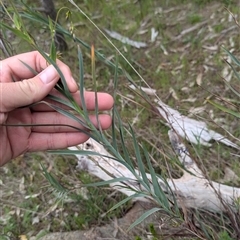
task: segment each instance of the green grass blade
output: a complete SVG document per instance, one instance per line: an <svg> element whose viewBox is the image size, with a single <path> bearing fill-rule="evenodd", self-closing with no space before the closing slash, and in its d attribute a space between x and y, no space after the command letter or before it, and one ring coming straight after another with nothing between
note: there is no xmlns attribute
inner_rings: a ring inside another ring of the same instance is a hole
<svg viewBox="0 0 240 240"><path fill-rule="evenodd" d="M46 178L53 188L60 192L61 193L66 193L67 191L67 189L66 189L54 178L52 174L50 174L44 166L40 163L41 167L42 167L43 173Z"/></svg>
<svg viewBox="0 0 240 240"><path fill-rule="evenodd" d="M230 83L224 79L224 81L225 83L236 96L240 97L240 92L239 92L233 87L232 87Z"/></svg>
<svg viewBox="0 0 240 240"><path fill-rule="evenodd" d="M105 155L97 152L84 150L71 150L65 149L63 150L50 150L47 152L54 153L64 155L76 155L93 156L98 156L108 158L113 160L117 160L117 159L108 155Z"/></svg>
<svg viewBox="0 0 240 240"><path fill-rule="evenodd" d="M141 174L143 182L144 182L144 187L149 191L150 191L150 187L149 180L147 177L146 172L142 159L139 146L133 130L131 126L130 127L130 123L129 125L130 131L132 138L134 146L134 149L138 165L138 168Z"/></svg>
<svg viewBox="0 0 240 240"><path fill-rule="evenodd" d="M47 94L47 98L54 101L64 105L68 107L73 110L75 110L75 109L71 102L68 101L62 98L49 94L48 96Z"/></svg>
<svg viewBox="0 0 240 240"><path fill-rule="evenodd" d="M234 74L239 81L240 81L240 75L236 70L234 66L233 68L233 65L227 62L228 64L231 68L233 70Z"/></svg>
<svg viewBox="0 0 240 240"><path fill-rule="evenodd" d="M98 130L100 135L102 135L102 130L101 125L99 120L99 116L98 101L98 96L97 91L98 93L97 84L96 77L95 60L95 50L93 44L91 47L91 58L92 72L92 76L94 89L95 95L95 118L96 116Z"/></svg>
<svg viewBox="0 0 240 240"><path fill-rule="evenodd" d="M217 103L210 100L207 100L208 102L222 111L232 115L238 118L240 118L240 113L232 110L221 105Z"/></svg>
<svg viewBox="0 0 240 240"><path fill-rule="evenodd" d="M80 89L79 87L80 97L82 108L83 114L88 122L91 123L91 122L88 116L88 113L85 101L84 94L84 74L83 59L81 50L79 45L77 46L78 48L78 55L79 71L79 81Z"/></svg>
<svg viewBox="0 0 240 240"><path fill-rule="evenodd" d="M120 178L116 178L109 180L102 181L93 183L84 184L85 187L95 187L108 185L113 183L125 181L129 181L129 178L125 177L118 177Z"/></svg>
<svg viewBox="0 0 240 240"><path fill-rule="evenodd" d="M119 202L111 208L110 208L108 212L112 211L118 208L127 202L135 198L142 197L146 196L142 193L134 193L136 194L131 195Z"/></svg>
<svg viewBox="0 0 240 240"><path fill-rule="evenodd" d="M34 76L39 74L36 70L32 68L27 64L20 59L18 60L31 72Z"/></svg>
<svg viewBox="0 0 240 240"><path fill-rule="evenodd" d="M45 26L48 26L48 21L40 14L36 12L30 11L32 10L27 7L28 10L21 12L20 15L24 18L26 18L30 20L31 21L37 22ZM85 48L90 50L91 49L90 45L89 45L80 39L75 36L73 37L71 32L70 32L65 29L60 25L57 22L56 24L56 30L70 38L74 40L74 42L78 43L85 47ZM97 51L95 51L96 55L99 60L112 68L115 68L115 64L110 61L101 53ZM121 68L119 66L118 70L121 74L123 72Z"/></svg>
<svg viewBox="0 0 240 240"><path fill-rule="evenodd" d="M125 161L127 162L132 172L133 170L134 172L134 168L133 163L130 157L130 155L126 146L126 142L124 136L124 126L123 128L122 123L118 112L116 108L112 109L115 111L115 116L117 116L118 121L119 125L119 129L121 145L123 152Z"/></svg>
<svg viewBox="0 0 240 240"><path fill-rule="evenodd" d="M21 39L25 40L25 41L29 42L29 38L28 35L27 37L25 33L20 30L14 28L9 26L9 25L4 24L1 20L0 22L0 26L4 27L6 29L10 30L12 32Z"/></svg>
<svg viewBox="0 0 240 240"><path fill-rule="evenodd" d="M114 148L118 151L118 148L116 138L117 140L116 133L116 126L115 126L116 124L115 119L116 121L115 116L116 118L115 113L116 110L117 112L116 106L114 103L112 114L112 144ZM114 71L114 89L113 96L114 102L116 102L118 81L118 58L116 54L116 61Z"/></svg>
<svg viewBox="0 0 240 240"><path fill-rule="evenodd" d="M112 143L111 143L115 150L119 152L118 144L117 143L117 139L116 128L117 128L115 119L116 115L115 117L116 106L114 104L112 112L112 123L111 127L112 133L111 135L112 139Z"/></svg>
<svg viewBox="0 0 240 240"><path fill-rule="evenodd" d="M54 26L53 23L52 19L48 16L49 26L50 31L51 35L50 53L50 57L55 63L57 59L57 52L55 43L54 39L55 33L56 31Z"/></svg>
<svg viewBox="0 0 240 240"><path fill-rule="evenodd" d="M149 158L148 153L145 147L143 147L145 157L147 161L148 166L151 176L152 183L155 197L155 199L160 205L161 206L168 212L170 212L170 207L168 197L167 199L166 194L160 185L156 176L157 176L151 163Z"/></svg>
<svg viewBox="0 0 240 240"><path fill-rule="evenodd" d="M71 102L75 102L75 99L74 101L73 97L68 88L66 80L63 74L60 69L56 63L56 61L55 61L44 52L41 48L36 46L37 49L40 53L46 60L48 63L52 64L58 73L60 77L60 85L61 83L63 87L63 91L60 93L63 93L65 97L69 99Z"/></svg>
<svg viewBox="0 0 240 240"><path fill-rule="evenodd" d="M240 61L229 51L227 49L223 47L223 48L225 51L230 57L233 61L233 62L239 66L240 66Z"/></svg>
<svg viewBox="0 0 240 240"><path fill-rule="evenodd" d="M88 125L82 120L74 115L74 114L66 110L55 105L51 104L47 102L42 101L42 103L44 103L56 111L69 118L73 120L74 120L79 123L84 127L87 129L89 129Z"/></svg>
<svg viewBox="0 0 240 240"><path fill-rule="evenodd" d="M148 217L154 213L162 209L159 208L153 208L151 209L146 212L140 217L132 224L130 226L127 231L131 230L132 229L136 226L142 222Z"/></svg>

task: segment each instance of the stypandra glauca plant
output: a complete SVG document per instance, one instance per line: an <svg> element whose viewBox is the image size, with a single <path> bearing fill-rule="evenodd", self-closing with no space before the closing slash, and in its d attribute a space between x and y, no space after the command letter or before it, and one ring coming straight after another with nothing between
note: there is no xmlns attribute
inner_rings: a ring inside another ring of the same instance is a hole
<svg viewBox="0 0 240 240"><path fill-rule="evenodd" d="M53 95L48 95L47 98L56 104L50 103L46 101L42 101L34 104L46 104L58 112L80 123L87 130L78 129L88 135L93 139L100 143L114 156L114 160L124 165L134 176L137 180L138 184L142 186L143 191L137 191L132 195L121 201L108 211L112 211L127 202L135 198L151 196L157 203L157 207L151 209L146 212L129 227L129 230L140 223L150 215L160 210L164 210L168 214L178 218L182 218L176 203L172 204L175 200L174 198L168 199L168 193L172 193L168 187L162 188L158 182L157 178L161 177L155 171L152 165L149 154L144 144L139 144L138 140L131 125L126 126L122 121L116 105L112 110L113 121L112 128L111 137L107 136L99 127L97 128L91 123L84 98L84 72L83 59L81 47L88 49L91 53L92 79L93 86L96 94L96 104L95 115L98 116L97 87L97 83L95 71L95 56L113 70L114 74L114 90L113 97L117 98L118 79L119 75L123 75L133 84L137 87L129 74L119 65L118 58L122 57L127 60L108 38L109 41L116 50L115 62L110 61L95 49L93 45L89 45L74 35L74 26L68 30L37 12L32 10L29 6L23 4L19 10L10 0L7 7L1 2L5 20L0 23L1 28L12 32L17 37L23 40L29 44L29 49L33 49L38 50L48 63L53 65L58 72L61 78L55 88L61 93L62 97L58 97ZM80 108L73 98L68 89L65 78L56 64L56 60L58 55L54 42L54 34L56 30L62 33L69 38L75 43L77 55L79 71L79 88L82 107ZM23 22L28 20L48 27L52 39L48 55L38 45L34 38L28 31ZM42 166L43 173L52 186L58 194L59 200L68 194L72 197L77 197L72 194L48 172L44 166ZM92 151L72 150L59 150L50 152L63 155L75 154L90 156L104 156L98 153ZM131 180L124 176L107 181L94 183L85 186L101 186ZM134 158L136 159L137 167L133 160L133 156L130 155L125 139L130 137L133 144ZM83 11L72 1L70 1L80 13L85 15ZM35 74L36 72L23 62L23 65ZM89 19L90 22L106 37L102 31ZM70 14L69 9L61 9L60 11L66 10L69 18ZM150 172L151 180L147 178L146 172ZM148 98L143 93L143 97L148 103ZM57 102L66 107L58 107ZM136 166L139 170L139 172L134 171ZM143 80L136 70L134 70L141 78ZM120 146L116 145L120 142Z"/></svg>
<svg viewBox="0 0 240 240"><path fill-rule="evenodd" d="M139 78L148 86L139 73L137 72L120 51L105 35L101 30L73 1L69 1L75 8L78 13L84 15L88 20L107 40L111 46L115 49L116 53L115 59L111 61L98 51L94 47L81 40L75 33L74 25L70 24L69 30L67 30L60 25L45 17L33 10L27 5L23 5L16 7L9 1L7 6L2 4L3 13L6 19L0 23L1 29L11 30L16 36L29 44L29 49L36 49L41 53L49 64L53 64L61 77L61 81L57 84L56 88L62 95L62 97L48 96L49 99L56 102L56 104L43 102L60 113L82 124L88 130L84 132L95 140L103 145L113 156L114 160L122 164L129 170L130 170L136 179L138 184L142 186L142 191L135 192L132 196L128 197L110 209L112 210L117 208L126 202L137 197L146 197L151 196L157 204L156 207L148 211L129 227L129 230L140 223L148 216L160 210L165 211L170 217L178 219L182 224L185 220L183 215L175 203L174 197L170 199L171 191L168 186L164 189L158 184L157 177L164 181L163 177L157 174L152 164L151 154L148 151L144 143L140 143L136 134L132 126L123 122L118 111L117 105L115 105L112 111L113 121L111 133L107 134L100 129L97 129L90 121L83 96L85 83L84 80L83 49L87 50L90 54L91 58L92 76L92 85L95 91L98 91L95 66L95 58L104 63L113 73L113 79L114 89L113 96L117 100L117 92L119 85L119 77L124 76L132 84L138 87L127 72L122 68L120 62L122 59L128 63ZM69 92L64 77L59 70L55 62L58 55L53 39L56 29L73 42L76 50L76 58L78 62L78 79L82 108L78 106ZM32 36L24 23L29 20L32 24L39 24L47 29L52 37L52 40L48 51L49 55L45 53ZM60 200L65 196L76 197L70 190L66 188L51 174L42 166L43 173L52 186L56 191ZM204 238L214 239L213 229L208 224L207 219L201 217L205 215L195 211L194 215L193 223L189 219L188 223L193 225L196 220ZM81 151L59 150L51 153L62 154L76 154L86 156L101 156L101 154L90 151ZM109 181L99 182L86 185L89 186L103 186L112 183L116 183L131 180L125 177L121 177ZM63 8L59 11L58 16L66 10L68 19L71 17L71 12L67 8ZM145 101L151 105L150 100L143 93L138 93ZM147 178L146 172L150 172L151 180ZM130 137L132 145L130 150L128 143ZM58 107L57 103L60 103L67 108ZM140 173L136 173L134 168L138 168ZM98 109L95 108L95 113L97 117ZM96 106L98 105L96 97ZM23 63L27 68L27 65Z"/></svg>

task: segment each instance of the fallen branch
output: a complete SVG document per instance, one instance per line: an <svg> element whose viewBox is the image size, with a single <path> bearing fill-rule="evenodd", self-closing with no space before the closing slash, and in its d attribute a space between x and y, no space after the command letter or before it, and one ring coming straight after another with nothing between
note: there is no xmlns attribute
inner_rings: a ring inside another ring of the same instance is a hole
<svg viewBox="0 0 240 240"><path fill-rule="evenodd" d="M175 132L188 141L195 144L201 144L207 146L211 146L210 141L213 140L220 142L228 146L230 146L234 148L239 150L240 148L239 146L228 139L222 135L212 130L210 130L205 122L196 120L183 115L181 113L167 105L160 100L156 100L158 107L156 107L156 109L166 122L166 123L170 128L174 129Z"/></svg>
<svg viewBox="0 0 240 240"><path fill-rule="evenodd" d="M178 179L167 179L166 182L159 178L158 181L164 192L168 195L169 199L174 197L176 199L177 203L180 208L186 207L187 208L203 209L213 211L226 211L226 203L234 212L236 209L236 204L240 198L240 188L236 188L217 183L218 182L212 182L207 179L194 161L190 156L184 144L180 140L177 134L173 130L169 130L169 137L172 145L180 161L184 168L182 177ZM137 191L141 192L143 188L139 183L133 173L128 170L125 166L114 160L112 155L107 152L102 145L90 138L87 142L77 147L71 147L68 149L75 150L80 149L82 150L93 151L103 155L105 157L95 156L75 155L78 159L78 168L87 171L91 174L105 181L116 178L122 177L126 177L130 180L127 181L112 183L111 187L129 196L133 195ZM153 200L149 194L149 197L143 197L134 200L151 201ZM151 183L151 175L147 173L147 178L149 179L149 183ZM134 171L140 176L139 170Z"/></svg>

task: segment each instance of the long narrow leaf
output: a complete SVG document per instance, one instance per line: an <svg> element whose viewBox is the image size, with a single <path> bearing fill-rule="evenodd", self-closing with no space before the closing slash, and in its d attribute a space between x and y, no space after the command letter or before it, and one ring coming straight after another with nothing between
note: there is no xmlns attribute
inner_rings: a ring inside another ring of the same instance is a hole
<svg viewBox="0 0 240 240"><path fill-rule="evenodd" d="M32 73L34 76L38 74L38 72L34 69L32 68L27 64L20 59L19 60L24 66L28 68L31 73L32 71Z"/></svg>
<svg viewBox="0 0 240 240"><path fill-rule="evenodd" d="M66 116L71 119L74 120L79 123L87 129L89 129L90 130L87 124L82 120L77 117L72 113L64 109L52 104L48 103L45 103L56 111L62 114L62 115Z"/></svg>
<svg viewBox="0 0 240 240"><path fill-rule="evenodd" d="M115 149L118 150L118 148L116 138L116 132L115 111L117 111L115 104L113 107L112 116L112 144ZM113 98L115 102L116 100L117 93L118 79L118 58L116 54L116 61L115 66L116 66L114 70L114 87Z"/></svg>
<svg viewBox="0 0 240 240"><path fill-rule="evenodd" d="M145 197L145 194L141 193L136 193L132 195L131 195L119 202L107 211L109 212L112 211L118 208L127 202L135 198L144 197Z"/></svg>
<svg viewBox="0 0 240 240"><path fill-rule="evenodd" d="M228 52L226 53L230 56L234 63L238 65L239 67L240 65L240 61L230 52L225 48L224 47L222 48L226 51L224 52Z"/></svg>
<svg viewBox="0 0 240 240"><path fill-rule="evenodd" d="M128 163L132 170L133 172L134 170L134 168L133 163L130 157L130 155L128 151L126 146L126 142L124 136L124 129L122 125L122 123L120 117L116 108L114 108L115 116L117 117L119 125L119 129L121 144L122 149L124 154L124 158L127 163Z"/></svg>
<svg viewBox="0 0 240 240"><path fill-rule="evenodd" d="M42 164L40 164L43 170L44 175L51 185L58 191L62 193L68 192L67 191L67 189L66 189L52 176Z"/></svg>
<svg viewBox="0 0 240 240"><path fill-rule="evenodd" d="M239 81L240 81L240 75L236 70L234 66L228 62L227 63L231 68L233 70L234 74Z"/></svg>
<svg viewBox="0 0 240 240"><path fill-rule="evenodd" d="M153 188L155 197L155 199L165 210L169 212L170 211L170 207L168 198L166 197L166 193L165 193L160 185L156 176L156 174L148 156L148 153L144 147L144 152L148 165L149 171L150 171Z"/></svg>
<svg viewBox="0 0 240 240"><path fill-rule="evenodd" d="M150 191L150 187L149 180L147 177L146 172L142 159L139 146L136 139L134 132L131 126L129 124L130 131L132 138L134 146L134 149L138 165L139 170L141 174L143 182L144 182L144 187L149 191Z"/></svg>
<svg viewBox="0 0 240 240"><path fill-rule="evenodd" d="M100 182L92 183L84 184L85 187L100 186L108 185L114 183L124 181L129 181L129 178L125 177L118 177L120 178L116 178L109 180L105 180Z"/></svg>
<svg viewBox="0 0 240 240"><path fill-rule="evenodd" d="M130 226L127 231L131 230L133 228L142 222L148 217L154 213L162 209L158 208L153 208L151 209L146 212L140 217L132 224Z"/></svg>
<svg viewBox="0 0 240 240"><path fill-rule="evenodd" d="M54 101L62 104L68 107L73 110L75 110L75 109L72 103L62 98L49 94L48 96L47 94L47 98Z"/></svg>
<svg viewBox="0 0 240 240"><path fill-rule="evenodd" d="M76 155L93 156L98 156L108 158L113 160L117 160L117 159L108 155L106 155L96 152L92 151L80 150L71 150L66 149L62 150L49 150L50 153L55 153L63 155L68 155L72 154Z"/></svg>
<svg viewBox="0 0 240 240"><path fill-rule="evenodd" d="M227 85L236 96L240 97L240 92L239 92L233 87L232 87L230 83L224 79L225 84Z"/></svg>
<svg viewBox="0 0 240 240"><path fill-rule="evenodd" d="M97 125L99 132L100 135L102 135L102 130L101 125L99 119L99 114L98 116L99 111L98 106L98 97L97 90L98 92L97 85L96 77L95 60L95 50L93 44L91 47L91 58L92 72L92 76L94 88L95 98L95 116L97 121Z"/></svg>
<svg viewBox="0 0 240 240"><path fill-rule="evenodd" d="M240 118L240 113L232 110L221 105L217 103L210 100L207 100L208 102L222 111L232 115L238 118Z"/></svg>
<svg viewBox="0 0 240 240"><path fill-rule="evenodd" d="M79 90L80 94L80 98L83 111L84 116L85 116L87 121L91 122L89 118L88 119L88 114L86 105L84 95L84 74L83 59L80 47L78 44L78 55L79 71L79 82L80 88Z"/></svg>

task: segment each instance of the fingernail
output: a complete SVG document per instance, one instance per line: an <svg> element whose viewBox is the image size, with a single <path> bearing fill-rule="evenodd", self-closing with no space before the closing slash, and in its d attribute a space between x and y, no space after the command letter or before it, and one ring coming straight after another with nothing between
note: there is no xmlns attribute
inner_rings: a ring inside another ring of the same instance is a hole
<svg viewBox="0 0 240 240"><path fill-rule="evenodd" d="M74 78L72 76L71 81L74 85L74 87L78 88L78 86Z"/></svg>
<svg viewBox="0 0 240 240"><path fill-rule="evenodd" d="M71 82L76 85L76 82L72 76L71 78Z"/></svg>
<svg viewBox="0 0 240 240"><path fill-rule="evenodd" d="M44 84L47 84L58 78L57 73L53 65L51 65L49 66L39 74L39 77Z"/></svg>

